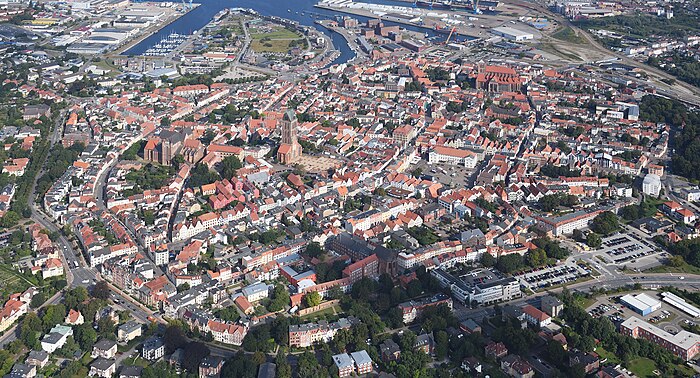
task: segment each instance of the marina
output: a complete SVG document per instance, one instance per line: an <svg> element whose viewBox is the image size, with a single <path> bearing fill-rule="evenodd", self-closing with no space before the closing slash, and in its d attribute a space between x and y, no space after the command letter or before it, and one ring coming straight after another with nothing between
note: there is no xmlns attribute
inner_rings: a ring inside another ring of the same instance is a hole
<svg viewBox="0 0 700 378"><path fill-rule="evenodd" d="M187 40L189 36L176 33L172 33L166 37L159 42L144 52L142 55L147 56L151 56L164 57L169 55L176 49L180 46Z"/></svg>
<svg viewBox="0 0 700 378"><path fill-rule="evenodd" d="M123 55L141 55L169 35L173 33L189 35L205 26L221 12L234 8L242 8L251 9L264 16L273 16L281 19L293 21L301 25L315 28L329 37L338 53L333 55L338 55L328 64L338 64L348 62L357 56L342 35L314 22L320 19L335 19L339 16L337 11L316 8L317 0L299 0L292 2L281 0L273 0L262 2L254 0L194 0L193 4L194 8L178 19L163 27L158 31L126 50ZM431 38L442 34L432 30L427 30L419 26L401 24L406 30L414 31L427 32ZM375 0L374 4L392 5L403 6L406 2L394 0ZM376 17L355 15L360 23ZM400 24L386 20L387 25L397 25Z"/></svg>

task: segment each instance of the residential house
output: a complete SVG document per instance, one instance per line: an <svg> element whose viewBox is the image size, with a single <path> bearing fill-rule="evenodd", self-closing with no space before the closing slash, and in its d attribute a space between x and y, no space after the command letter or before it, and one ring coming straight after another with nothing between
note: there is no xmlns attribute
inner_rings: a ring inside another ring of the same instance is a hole
<svg viewBox="0 0 700 378"><path fill-rule="evenodd" d="M114 360L99 357L90 364L89 376L94 376L104 378L112 378L116 371L116 364Z"/></svg>
<svg viewBox="0 0 700 378"><path fill-rule="evenodd" d="M117 352L117 344L114 340L102 339L98 341L98 342L94 344L92 352L90 356L94 358L101 357L107 359L114 358Z"/></svg>
<svg viewBox="0 0 700 378"><path fill-rule="evenodd" d="M155 361L159 359L164 356L165 350L165 345L160 337L153 336L148 339L143 343L142 348L142 357L147 360L151 361Z"/></svg>
<svg viewBox="0 0 700 378"><path fill-rule="evenodd" d="M118 340L121 342L127 342L132 340L142 335L142 325L134 321L128 321L118 327L117 334Z"/></svg>

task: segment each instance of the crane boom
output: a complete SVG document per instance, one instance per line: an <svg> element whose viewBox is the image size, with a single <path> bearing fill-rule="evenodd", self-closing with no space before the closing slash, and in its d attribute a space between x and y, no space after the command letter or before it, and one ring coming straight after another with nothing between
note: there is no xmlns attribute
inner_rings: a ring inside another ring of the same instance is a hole
<svg viewBox="0 0 700 378"><path fill-rule="evenodd" d="M445 42L446 46L448 44L452 36L456 30L456 26L453 26L453 27L450 32Z"/></svg>

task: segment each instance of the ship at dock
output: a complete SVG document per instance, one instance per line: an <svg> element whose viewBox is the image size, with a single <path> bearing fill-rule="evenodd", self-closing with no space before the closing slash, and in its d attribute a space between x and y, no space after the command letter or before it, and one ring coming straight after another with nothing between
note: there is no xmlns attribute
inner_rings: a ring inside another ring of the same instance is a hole
<svg viewBox="0 0 700 378"><path fill-rule="evenodd" d="M414 7L433 9L464 10L474 12L475 10L475 6L474 1L470 1L434 0L418 0L413 2ZM495 0L485 0L483 1L477 1L479 11L480 10L486 10L493 11L499 6L499 1Z"/></svg>

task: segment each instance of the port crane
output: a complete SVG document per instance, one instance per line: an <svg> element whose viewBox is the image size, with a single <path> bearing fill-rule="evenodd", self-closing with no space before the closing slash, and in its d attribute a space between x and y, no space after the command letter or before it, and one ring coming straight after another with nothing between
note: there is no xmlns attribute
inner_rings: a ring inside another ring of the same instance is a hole
<svg viewBox="0 0 700 378"><path fill-rule="evenodd" d="M451 38L456 30L456 26L453 26L445 42L445 45L449 44L449 42Z"/></svg>
<svg viewBox="0 0 700 378"><path fill-rule="evenodd" d="M479 0L472 0L473 12L475 14L479 15L484 13L478 8Z"/></svg>
<svg viewBox="0 0 700 378"><path fill-rule="evenodd" d="M185 0L181 0L183 5L183 9L186 9L191 10L193 7L192 0L189 0L188 4L187 2L186 4Z"/></svg>

